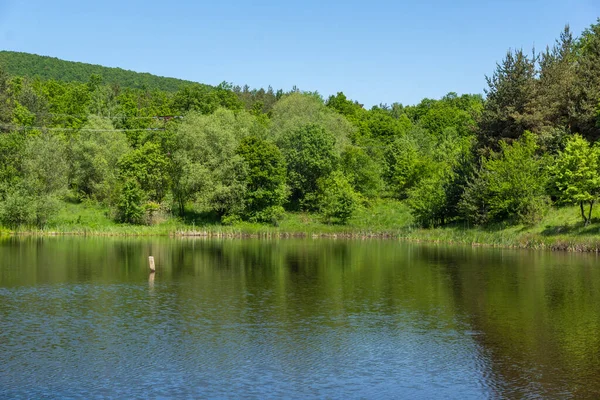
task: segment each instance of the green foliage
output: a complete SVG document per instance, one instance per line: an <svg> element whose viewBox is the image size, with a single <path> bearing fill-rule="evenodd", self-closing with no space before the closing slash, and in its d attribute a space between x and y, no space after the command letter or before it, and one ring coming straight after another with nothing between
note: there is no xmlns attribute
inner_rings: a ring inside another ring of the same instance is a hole
<svg viewBox="0 0 600 400"><path fill-rule="evenodd" d="M476 120L480 115L483 105L483 101L480 96L466 95L459 97L454 93L449 93L440 100L426 102L427 106L423 106L422 114L418 119L419 124L435 136L439 136L443 134L444 130L451 128L455 129L458 134L463 137L471 136L476 130L477 125ZM421 108L421 105L416 106Z"/></svg>
<svg viewBox="0 0 600 400"><path fill-rule="evenodd" d="M326 106L331 108L335 110L341 114L347 117L352 117L359 113L363 109L361 105L357 103L347 99L343 92L338 92L335 96L331 95L326 102Z"/></svg>
<svg viewBox="0 0 600 400"><path fill-rule="evenodd" d="M6 124L11 122L13 118L13 106L14 101L11 95L10 81L8 73L5 70L0 62L0 124ZM8 131L7 127L0 125L0 132Z"/></svg>
<svg viewBox="0 0 600 400"><path fill-rule="evenodd" d="M498 151L500 141L507 143L519 138L525 130L531 129L531 123L528 119L527 108L532 98L534 90L536 70L535 66L536 60L526 54L521 50L516 51L508 51L502 62L498 64L492 77L486 77L488 87L486 91L487 97L480 122L479 131L479 139L481 147Z"/></svg>
<svg viewBox="0 0 600 400"><path fill-rule="evenodd" d="M347 178L354 190L366 197L372 199L377 197L383 187L383 183L381 167L366 153L364 149L354 146L348 146L341 155L341 170Z"/></svg>
<svg viewBox="0 0 600 400"><path fill-rule="evenodd" d="M457 204L466 185L466 180L470 171L471 161L471 153L473 141L471 137L464 137L453 128L445 128L441 134L437 135L436 140L431 143L427 153L423 155L424 159L429 159L429 167L420 182L407 191L407 203L411 209L416 222L427 227L442 225L458 216Z"/></svg>
<svg viewBox="0 0 600 400"><path fill-rule="evenodd" d="M583 138L579 135L575 135L568 140L564 151L559 153L554 164L549 167L550 175L550 184L551 192L557 199L560 204L579 204L581 208L581 214L586 225L589 221L593 204L600 194L600 165L599 161L600 153L598 146L592 146ZM583 211L583 203L588 203L590 207L588 217Z"/></svg>
<svg viewBox="0 0 600 400"><path fill-rule="evenodd" d="M326 223L339 224L344 224L350 219L361 203L361 199L360 195L356 193L344 175L341 172L337 171L326 177L319 178L317 182L318 190L318 202L319 210L323 217Z"/></svg>
<svg viewBox="0 0 600 400"><path fill-rule="evenodd" d="M145 198L144 193L137 181L133 179L127 179L118 192L118 199L116 205L116 220L119 222L135 224L142 224L144 221L145 213L144 202Z"/></svg>
<svg viewBox="0 0 600 400"><path fill-rule="evenodd" d="M160 145L151 142L147 142L141 147L123 155L117 164L120 176L124 180L134 180L138 182L141 189L145 192L149 199L160 203L164 198L169 186L169 161L162 151Z"/></svg>
<svg viewBox="0 0 600 400"><path fill-rule="evenodd" d="M338 156L345 147L350 144L350 139L354 134L356 128L343 116L325 106L320 98L313 95L302 93L294 93L285 96L274 106L270 133L270 137L281 147L282 141L286 141L291 132L295 131L310 124L321 127L333 138L335 151Z"/></svg>
<svg viewBox="0 0 600 400"><path fill-rule="evenodd" d="M35 214L36 214L35 209L36 209L35 198L20 188L16 189L12 188L6 190L0 203L0 222L5 226L13 228L16 228L23 225L33 225L36 219Z"/></svg>
<svg viewBox="0 0 600 400"><path fill-rule="evenodd" d="M18 185L17 187L11 188L5 193L0 204L0 223L8 227L17 228L21 226L33 226L41 228L46 225L49 219L58 212L59 204L59 200L56 195L50 194L33 194L31 189L23 185Z"/></svg>
<svg viewBox="0 0 600 400"><path fill-rule="evenodd" d="M4 186L9 187L14 186L22 177L22 159L27 141L27 135L22 132L6 134L0 133L0 194Z"/></svg>
<svg viewBox="0 0 600 400"><path fill-rule="evenodd" d="M179 79L162 77L146 73L140 73L117 68L112 68L77 62L66 61L55 58L26 53L6 51L0 51L0 64L4 65L8 73L19 76L37 77L47 80L57 80L61 81L87 83L90 76L95 75L101 78L106 84L139 89L157 89L174 92L184 86L192 84L192 82Z"/></svg>
<svg viewBox="0 0 600 400"><path fill-rule="evenodd" d="M600 99L600 18L598 21L583 32L581 36L573 46L576 54L572 63L575 69L575 78L573 82L572 93L573 98L571 123L573 132L579 132L586 138L591 141L595 141L600 139L600 127L597 123L597 116L596 112Z"/></svg>
<svg viewBox="0 0 600 400"><path fill-rule="evenodd" d="M282 95L282 91L274 92L273 88L270 86L266 89L252 89L252 91L248 85L242 86L244 87L236 86L232 87L232 91L237 95L241 102L245 105L245 109L258 117L261 115L270 114L273 107Z"/></svg>
<svg viewBox="0 0 600 400"><path fill-rule="evenodd" d="M338 92L336 96L330 96L326 103L326 106L336 111L347 119L350 123L356 127L356 130L350 133L350 138L355 142L363 138L371 138L372 136L371 130L369 124L369 116L370 112L364 109L362 105L357 102L353 102L347 99L345 95L341 92Z"/></svg>
<svg viewBox="0 0 600 400"><path fill-rule="evenodd" d="M529 118L531 122L531 130L541 137L542 149L551 152L556 153L559 149L556 143L569 126L573 126L576 122L573 113L576 100L574 94L577 67L575 62L574 41L572 34L568 26L566 26L553 48L548 48L540 56L538 78L533 87L532 96L526 110L531 114Z"/></svg>
<svg viewBox="0 0 600 400"><path fill-rule="evenodd" d="M494 153L488 158L482 159L480 169L476 172L475 176L465 189L460 206L464 218L475 223L483 223L510 220L514 222L534 223L542 217L547 210L549 202L545 195L546 175L543 161L536 156L536 146L534 136L529 132L525 132L520 139L509 145L505 141L500 142L501 153Z"/></svg>
<svg viewBox="0 0 600 400"><path fill-rule="evenodd" d="M408 117L403 114L398 118L394 118L389 111L375 107L368 113L367 120L367 124L369 131L371 137L387 140L391 140L408 132L412 128L412 124Z"/></svg>
<svg viewBox="0 0 600 400"><path fill-rule="evenodd" d="M446 220L448 204L447 199L447 188L450 178L447 174L442 173L438 173L420 180L418 185L412 188L408 192L407 204L410 208L416 222L425 227L430 227L444 224Z"/></svg>
<svg viewBox="0 0 600 400"><path fill-rule="evenodd" d="M335 137L319 125L309 124L286 133L280 140L280 147L286 161L288 169L288 184L292 191L290 200L292 208L299 208L305 210L314 210L318 207L316 196L318 187L317 182L320 178L326 177L338 167L338 156L335 150Z"/></svg>
<svg viewBox="0 0 600 400"><path fill-rule="evenodd" d="M66 155L66 148L63 142L52 134L46 133L30 137L25 145L22 163L23 182L30 194L35 195L61 195L67 190L67 175L68 167Z"/></svg>
<svg viewBox="0 0 600 400"><path fill-rule="evenodd" d="M243 158L246 165L246 191L244 201L245 206L244 214L250 221L265 222L272 222L281 211L288 194L286 184L286 167L284 158L277 146L255 136L250 136L243 139L235 152Z"/></svg>
<svg viewBox="0 0 600 400"><path fill-rule="evenodd" d="M321 211L328 222L354 224L351 209L365 198L369 204L400 199L404 208L410 207L414 221L424 226L437 226L463 218L476 222L532 222L544 213L548 202L543 191L545 172L551 172L551 194L558 204L579 203L584 221L589 222L599 179L597 145L589 145L600 137L600 21L574 39L567 26L554 46L538 56L510 50L488 80L487 97L449 93L440 99L424 99L415 106L381 104L368 110L340 92L325 101L318 93L253 89L223 83L216 87L18 53L0 52L0 60L15 77L0 70L0 204L2 222L11 225L44 225L69 186L81 199L108 202L115 210L122 204L118 219L136 223L163 218L173 202L181 216L210 215L224 223L279 222L284 203L290 210ZM557 155L556 162L549 170L543 168L548 155ZM582 205L590 205L587 217Z"/></svg>
<svg viewBox="0 0 600 400"><path fill-rule="evenodd" d="M183 122L177 127L175 151L172 171L173 193L178 205L179 212L183 213L186 204L190 201L194 203L197 210L215 211L220 215L240 213L244 208L243 200L246 192L246 165L243 159L236 151L241 140L247 136L263 136L264 127L258 123L255 117L245 112L235 112L219 108L214 114L202 115L194 112L187 114Z"/></svg>
<svg viewBox="0 0 600 400"><path fill-rule="evenodd" d="M119 161L129 148L125 135L121 132L115 130L109 120L94 116L90 116L81 133L73 145L72 156L71 182L75 190L83 196L103 201L109 198L118 178L117 167ZM134 158L130 156L131 164Z"/></svg>
<svg viewBox="0 0 600 400"><path fill-rule="evenodd" d="M234 93L230 90L230 86L221 83L216 89L205 85L196 84L184 87L175 94L173 101L173 105L174 109L181 113L192 111L196 111L202 114L211 114L219 108L226 108L230 110L242 110L243 104Z"/></svg>
<svg viewBox="0 0 600 400"><path fill-rule="evenodd" d="M49 103L49 110L53 115L51 125L68 128L79 129L85 124L88 113L88 106L90 99L90 93L87 84L71 82L65 83L51 80L43 83L40 89L41 95L47 99ZM65 131L66 135L71 132Z"/></svg>
<svg viewBox="0 0 600 400"><path fill-rule="evenodd" d="M12 179L5 181L0 190L0 222L8 226L15 227L22 225L36 226L41 227L55 214L58 208L58 198L66 192L67 186L67 168L65 146L58 138L46 133L29 137L23 145L21 155L12 160L13 165L5 165L7 175L12 175Z"/></svg>
<svg viewBox="0 0 600 400"><path fill-rule="evenodd" d="M385 166L384 177L388 186L388 190L391 196L395 198L402 199L406 198L408 190L417 185L422 178L428 175L432 166L431 159L429 155L429 144L421 139L423 132L418 129L413 129L410 134L404 135L399 137L387 146L385 153Z"/></svg>

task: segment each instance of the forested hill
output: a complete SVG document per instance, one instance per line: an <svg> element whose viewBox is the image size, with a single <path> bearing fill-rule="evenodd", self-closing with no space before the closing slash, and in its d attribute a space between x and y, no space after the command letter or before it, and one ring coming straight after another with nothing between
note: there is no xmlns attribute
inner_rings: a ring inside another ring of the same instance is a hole
<svg viewBox="0 0 600 400"><path fill-rule="evenodd" d="M124 88L147 89L157 89L170 92L174 92L183 87L194 83L194 82L168 77L164 77L117 68L108 67L78 62L67 61L52 57L20 52L0 51L0 65L9 75L28 77L38 77L45 80L51 79L68 82L88 82L92 74L101 76L104 83L109 85L116 84Z"/></svg>

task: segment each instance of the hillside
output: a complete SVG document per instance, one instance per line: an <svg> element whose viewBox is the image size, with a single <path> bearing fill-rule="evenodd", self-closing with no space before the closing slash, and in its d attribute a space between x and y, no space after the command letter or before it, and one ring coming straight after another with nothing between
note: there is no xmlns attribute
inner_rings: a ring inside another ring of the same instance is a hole
<svg viewBox="0 0 600 400"><path fill-rule="evenodd" d="M88 82L91 75L96 74L101 76L106 84L117 84L123 87L157 89L171 92L175 92L182 87L195 83L190 81L167 77L163 77L150 74L115 68L78 62L67 61L51 57L19 52L5 51L0 51L0 66L11 75L33 77L38 77L44 80L53 79L68 82Z"/></svg>

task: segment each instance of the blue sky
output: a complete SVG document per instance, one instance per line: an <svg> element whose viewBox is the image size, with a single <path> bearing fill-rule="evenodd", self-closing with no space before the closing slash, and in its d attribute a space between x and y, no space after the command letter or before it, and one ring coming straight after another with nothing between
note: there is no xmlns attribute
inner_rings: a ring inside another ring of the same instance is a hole
<svg viewBox="0 0 600 400"><path fill-rule="evenodd" d="M485 74L491 75L508 48L541 49L554 42L567 22L577 35L600 16L600 0L492 0L357 1L306 0L301 2L269 1L121 1L26 1L0 0L0 49L28 52L71 60L117 67L213 84L225 81L243 85L289 89L295 84L303 90L315 90L325 96L342 91L349 97L368 106L381 103L415 104L425 97L438 98L451 91L462 93L482 93L485 86Z"/></svg>

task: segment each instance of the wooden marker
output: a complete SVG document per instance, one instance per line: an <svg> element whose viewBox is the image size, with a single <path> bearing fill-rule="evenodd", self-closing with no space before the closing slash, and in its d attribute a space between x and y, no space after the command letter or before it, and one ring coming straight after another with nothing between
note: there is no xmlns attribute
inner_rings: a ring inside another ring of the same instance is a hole
<svg viewBox="0 0 600 400"><path fill-rule="evenodd" d="M149 256L148 263L149 261L149 267L151 271L151 272L155 272L155 265L154 258L153 256Z"/></svg>

